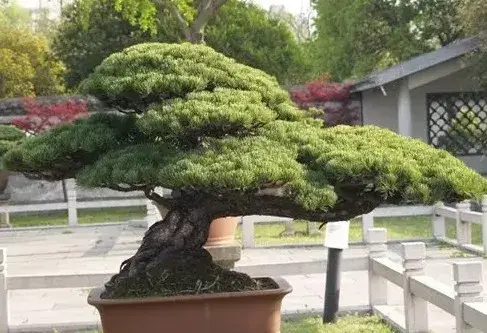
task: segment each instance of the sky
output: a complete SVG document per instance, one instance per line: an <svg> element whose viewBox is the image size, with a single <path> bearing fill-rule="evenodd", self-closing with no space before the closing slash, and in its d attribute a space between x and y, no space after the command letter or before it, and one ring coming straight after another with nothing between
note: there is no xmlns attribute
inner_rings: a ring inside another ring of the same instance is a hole
<svg viewBox="0 0 487 333"><path fill-rule="evenodd" d="M267 10L272 5L284 5L288 11L294 14L298 14L302 12L302 11L307 12L310 6L309 7L310 0L253 0L254 2L259 4ZM39 8L39 2L41 1L43 7L50 7L54 4L58 3L58 0L16 0L22 6L30 8Z"/></svg>

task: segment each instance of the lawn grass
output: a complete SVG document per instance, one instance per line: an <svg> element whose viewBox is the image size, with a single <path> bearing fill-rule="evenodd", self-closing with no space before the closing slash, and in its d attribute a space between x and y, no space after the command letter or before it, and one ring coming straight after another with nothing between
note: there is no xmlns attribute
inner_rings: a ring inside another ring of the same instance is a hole
<svg viewBox="0 0 487 333"><path fill-rule="evenodd" d="M482 226L477 224L472 224L472 243L476 245L482 245ZM446 225L446 235L447 237L452 239L456 239L456 221L452 219L445 219Z"/></svg>
<svg viewBox="0 0 487 333"><path fill-rule="evenodd" d="M394 333L393 329L391 328L377 317L375 316L347 316L339 318L336 324L329 324L323 325L321 317L313 317L297 318L285 320L282 321L281 329L281 333ZM84 331L79 333L102 333L99 331Z"/></svg>
<svg viewBox="0 0 487 333"><path fill-rule="evenodd" d="M254 233L255 245L268 246L288 244L318 244L324 242L324 230L321 230L319 235L307 235L307 221L294 221L296 236L282 236L281 234L285 229L284 223L256 223ZM374 227L381 228L387 228L388 240L411 239L425 239L432 238L433 233L431 216L398 217L380 217L374 219ZM360 219L353 219L350 225L349 238L351 242L362 240L362 227ZM478 245L482 245L482 231L480 225L472 224L472 243ZM456 221L451 219L446 219L446 233L448 238L456 239ZM237 239L241 239L242 235L241 227L237 231Z"/></svg>
<svg viewBox="0 0 487 333"><path fill-rule="evenodd" d="M308 244L322 243L324 239L324 232L322 229L319 235L307 236L307 226L305 221L295 221L295 236L280 236L285 229L284 223L255 223L254 237L256 245L302 244ZM431 216L416 216L412 217L375 218L373 226L387 229L388 239L407 239L428 238L432 238L432 223ZM362 241L362 227L360 218L351 220L349 236L350 241ZM242 234L241 227L237 232L237 238L241 240Z"/></svg>
<svg viewBox="0 0 487 333"><path fill-rule="evenodd" d="M373 316L346 316L339 319L336 324L329 324L323 325L321 317L311 317L292 320L284 320L282 324L281 333L359 333L392 333L395 331L377 317Z"/></svg>
<svg viewBox="0 0 487 333"><path fill-rule="evenodd" d="M86 224L110 222L121 222L136 219L140 219L146 216L146 207L125 207L123 208L86 209L78 210L78 223L82 224ZM29 227L36 226L59 225L68 225L68 215L66 210L60 211L40 212L35 214L31 213L10 213L10 221L13 227Z"/></svg>
<svg viewBox="0 0 487 333"><path fill-rule="evenodd" d="M255 244L263 246L268 246L290 244L321 244L324 239L324 233L322 229L318 235L307 235L307 221L295 221L295 236L282 236L281 234L285 229L285 223L256 223L254 234ZM387 228L388 239L416 239L432 237L432 221L431 216L412 216L414 217L374 218L374 227ZM117 222L122 222L135 219L143 219L146 214L146 207L127 207L124 208L84 209L78 211L78 223L83 224ZM26 213L10 213L11 224L15 227L25 227L55 225L68 225L67 211L50 211L52 212ZM352 219L350 226L349 238L351 242L362 240L362 228L360 219ZM472 238L473 244L482 245L482 233L480 225L472 225ZM447 238L456 239L456 233L455 220L446 219ZM241 241L242 233L240 226L236 236Z"/></svg>

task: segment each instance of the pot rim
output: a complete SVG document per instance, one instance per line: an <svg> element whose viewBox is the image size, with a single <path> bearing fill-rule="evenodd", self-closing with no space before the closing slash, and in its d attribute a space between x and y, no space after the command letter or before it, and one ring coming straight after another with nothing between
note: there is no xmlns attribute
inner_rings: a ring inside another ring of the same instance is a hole
<svg viewBox="0 0 487 333"><path fill-rule="evenodd" d="M185 295L171 296L167 297L155 296L140 298L108 299L102 299L101 296L105 289L104 287L93 288L90 292L87 300L89 304L94 306L103 305L113 305L132 304L136 303L140 304L149 303L162 303L179 302L191 300L198 300L202 301L233 298L243 298L261 296L283 295L283 296L292 292L292 287L283 277L254 277L254 279L262 279L264 278L272 280L279 285L277 289L269 289L252 291L228 292L209 294Z"/></svg>

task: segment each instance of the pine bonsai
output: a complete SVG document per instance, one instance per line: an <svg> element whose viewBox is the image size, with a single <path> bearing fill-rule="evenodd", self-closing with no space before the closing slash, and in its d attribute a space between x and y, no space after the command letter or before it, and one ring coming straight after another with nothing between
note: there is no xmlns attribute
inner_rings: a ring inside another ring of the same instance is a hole
<svg viewBox="0 0 487 333"><path fill-rule="evenodd" d="M25 135L22 131L13 126L1 124L0 127L0 199L2 200L9 199L9 195L5 193L6 188L7 189L10 172L5 169L3 161L3 157L7 151L13 147L21 142Z"/></svg>
<svg viewBox="0 0 487 333"><path fill-rule="evenodd" d="M120 112L95 114L28 139L7 153L5 159L9 168L33 177L52 180L74 177L81 186L104 187L121 191L143 191L147 197L168 210L166 216L147 231L136 254L123 263L119 272L107 284L103 297L114 298L137 296L207 293L272 287L240 273L227 271L213 264L210 255L202 247L207 238L210 222L219 217L263 214L327 222L347 219L369 212L381 204L434 203L439 200L456 201L478 197L487 192L487 181L447 152L437 150L418 140L401 137L388 130L372 126L354 127L343 125L327 128L310 114L296 108L285 91L280 88L276 80L263 72L240 64L203 45L150 43L133 46L108 57L80 87L82 93L93 95ZM173 189L172 197L161 197L153 190L157 187Z"/></svg>

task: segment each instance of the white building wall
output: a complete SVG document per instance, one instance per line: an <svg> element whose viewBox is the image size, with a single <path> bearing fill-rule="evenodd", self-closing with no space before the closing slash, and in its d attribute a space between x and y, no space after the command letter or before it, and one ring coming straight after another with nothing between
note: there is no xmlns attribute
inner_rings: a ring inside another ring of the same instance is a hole
<svg viewBox="0 0 487 333"><path fill-rule="evenodd" d="M426 93L460 92L465 91L465 92L474 91L475 88L470 76L468 69L464 69L424 85L415 89L411 90L412 120L412 131L413 137L420 138L426 142L427 140L427 121L426 98ZM379 88L369 90L362 93L362 113L364 125L375 125L387 128L397 133L398 129L397 110L398 84L394 82L384 86L388 96L384 96L382 92ZM466 156L461 158L467 165L482 173L487 173L487 158L480 156Z"/></svg>

